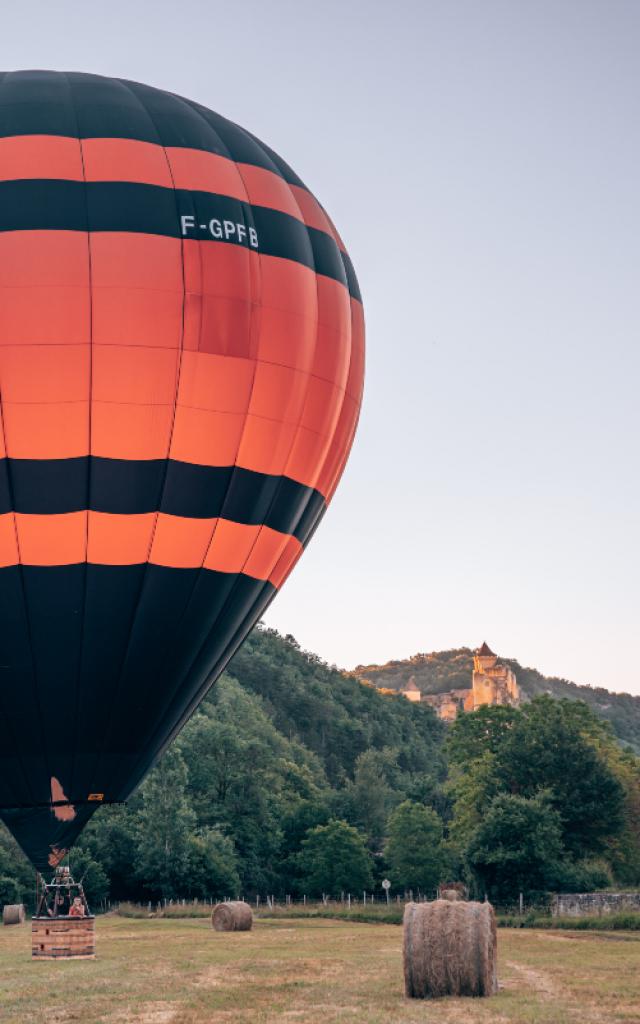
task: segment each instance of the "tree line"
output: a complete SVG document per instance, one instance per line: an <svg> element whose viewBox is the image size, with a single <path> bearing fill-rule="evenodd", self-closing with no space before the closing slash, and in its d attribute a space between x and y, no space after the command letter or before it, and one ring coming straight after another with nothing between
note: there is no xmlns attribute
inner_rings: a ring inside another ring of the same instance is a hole
<svg viewBox="0 0 640 1024"><path fill-rule="evenodd" d="M613 884L640 884L640 759L618 744L609 727L581 702L539 696L519 709L490 707L462 716L447 729L430 708L367 688L271 630L257 628L170 749L126 806L102 808L91 821L71 855L71 869L85 883L90 900L213 898L258 894L328 896L376 890L387 876L395 890L432 893L440 882L462 880L477 894L505 904L524 892L529 900L551 890L584 891ZM31 896L34 875L6 831L0 834L0 899L8 903Z"/></svg>

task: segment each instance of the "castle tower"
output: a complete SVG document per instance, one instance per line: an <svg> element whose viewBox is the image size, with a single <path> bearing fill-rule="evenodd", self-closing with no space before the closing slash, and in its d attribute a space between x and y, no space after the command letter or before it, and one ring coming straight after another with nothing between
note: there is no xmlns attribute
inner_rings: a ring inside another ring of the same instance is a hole
<svg viewBox="0 0 640 1024"><path fill-rule="evenodd" d="M517 706L520 702L520 695L515 675L511 668L499 662L497 657L485 642L474 653L474 666L472 678L473 709L487 705L504 705Z"/></svg>

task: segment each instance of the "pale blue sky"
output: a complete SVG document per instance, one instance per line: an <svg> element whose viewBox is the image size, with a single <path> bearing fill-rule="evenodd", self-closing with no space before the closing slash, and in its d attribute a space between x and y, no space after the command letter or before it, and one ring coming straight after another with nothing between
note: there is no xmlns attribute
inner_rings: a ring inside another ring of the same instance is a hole
<svg viewBox="0 0 640 1024"><path fill-rule="evenodd" d="M327 207L350 249L362 287L368 326L368 372L363 416L354 451L331 511L266 619L324 657L344 666L488 640L498 652L575 680L640 693L640 654L637 643L640 485L638 479L640 72L640 4L631 0L430 0L419 2L196 2L26 2L4 5L0 65L6 70L34 67L82 70L135 79L187 95L246 126L283 155Z"/></svg>

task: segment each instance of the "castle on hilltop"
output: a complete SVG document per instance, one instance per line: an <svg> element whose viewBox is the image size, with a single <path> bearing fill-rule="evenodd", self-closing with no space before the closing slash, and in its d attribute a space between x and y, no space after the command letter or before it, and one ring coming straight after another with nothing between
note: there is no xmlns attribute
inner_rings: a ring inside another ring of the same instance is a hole
<svg viewBox="0 0 640 1024"><path fill-rule="evenodd" d="M416 684L415 677L411 676L405 689L401 691L406 698L414 702L424 702L433 707L443 721L454 721L460 711L466 712L475 710L481 706L492 705L518 706L520 702L520 693L515 674L510 667L500 662L485 642L474 653L474 657L471 687L451 690L440 694L423 695Z"/></svg>

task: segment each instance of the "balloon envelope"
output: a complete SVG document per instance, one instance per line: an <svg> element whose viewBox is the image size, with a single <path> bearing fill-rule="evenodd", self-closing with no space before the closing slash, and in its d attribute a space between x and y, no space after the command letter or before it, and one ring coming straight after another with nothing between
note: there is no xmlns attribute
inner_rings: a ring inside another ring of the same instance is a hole
<svg viewBox="0 0 640 1024"><path fill-rule="evenodd" d="M126 799L201 699L284 581L327 507L351 447L361 399L364 355L363 309L352 264L326 212L283 160L248 132L198 104L140 84L88 75L38 71L5 73L0 81L0 591L0 814L38 870L54 867L99 805Z"/></svg>

